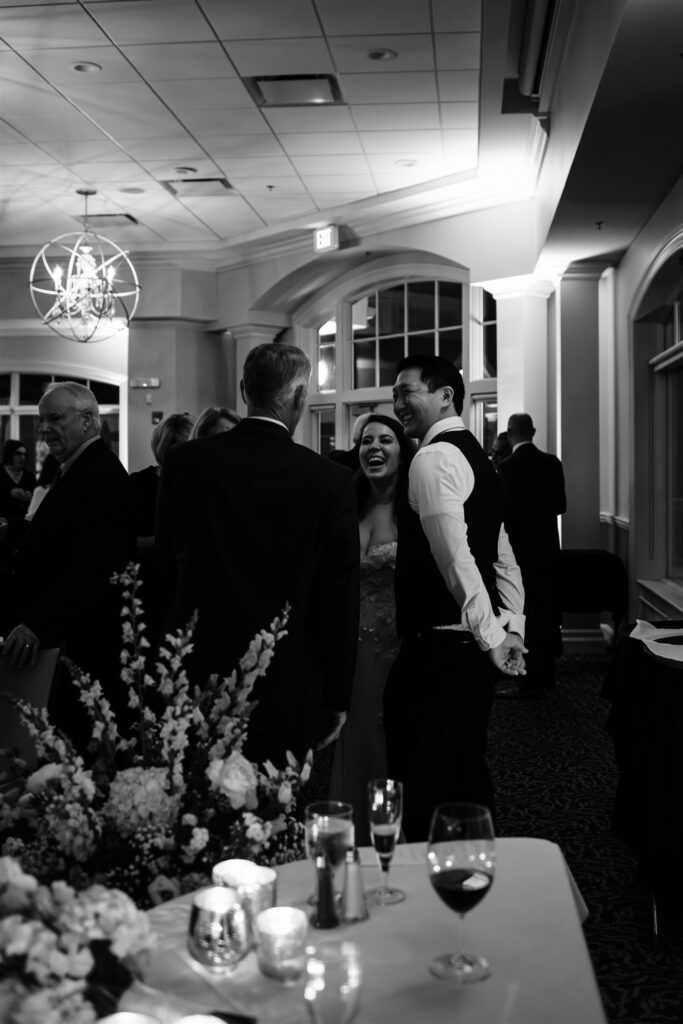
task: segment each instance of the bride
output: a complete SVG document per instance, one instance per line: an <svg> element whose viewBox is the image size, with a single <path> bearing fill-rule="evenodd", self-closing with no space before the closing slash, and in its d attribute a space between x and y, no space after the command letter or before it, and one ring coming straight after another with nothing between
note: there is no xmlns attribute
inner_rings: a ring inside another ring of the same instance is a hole
<svg viewBox="0 0 683 1024"><path fill-rule="evenodd" d="M361 568L361 598L359 639L349 715L336 745L330 787L330 798L349 802L353 805L357 846L371 844L367 816L367 781L372 778L385 777L387 772L385 746L382 725L382 698L387 675L399 647L395 629L394 574L396 554L398 502L407 480L408 467L414 451L398 420L379 414L371 414L363 427L359 450L360 468L355 478L360 528Z"/></svg>

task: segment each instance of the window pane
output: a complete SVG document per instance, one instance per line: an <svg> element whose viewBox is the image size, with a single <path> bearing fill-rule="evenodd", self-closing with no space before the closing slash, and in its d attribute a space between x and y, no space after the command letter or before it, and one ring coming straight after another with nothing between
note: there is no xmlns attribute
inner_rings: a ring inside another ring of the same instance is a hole
<svg viewBox="0 0 683 1024"><path fill-rule="evenodd" d="M412 283L408 285L408 331L435 330L435 289L436 285L434 281Z"/></svg>
<svg viewBox="0 0 683 1024"><path fill-rule="evenodd" d="M497 318L496 305L496 301L490 293L483 289L482 291L483 295L483 321L495 321Z"/></svg>
<svg viewBox="0 0 683 1024"><path fill-rule="evenodd" d="M484 399L484 405L483 440L482 445L487 454L491 451L493 443L498 433L497 399Z"/></svg>
<svg viewBox="0 0 683 1024"><path fill-rule="evenodd" d="M320 455L327 456L335 447L335 411L333 407L328 409L319 409L313 411L315 430L315 439L316 449Z"/></svg>
<svg viewBox="0 0 683 1024"><path fill-rule="evenodd" d="M1 450L4 442L10 438L10 418L9 414L0 415L0 459L1 457Z"/></svg>
<svg viewBox="0 0 683 1024"><path fill-rule="evenodd" d="M404 304L405 285L401 285L382 290L378 292L379 302L379 335L403 333L405 329Z"/></svg>
<svg viewBox="0 0 683 1024"><path fill-rule="evenodd" d="M435 354L435 335L432 333L424 333L426 334L412 335L408 337L408 355L431 355Z"/></svg>
<svg viewBox="0 0 683 1024"><path fill-rule="evenodd" d="M462 370L462 330L439 331L439 354L450 360L455 365L457 369Z"/></svg>
<svg viewBox="0 0 683 1024"><path fill-rule="evenodd" d="M89 385L95 396L99 405L119 405L120 396L119 395L119 386L95 381L91 381Z"/></svg>
<svg viewBox="0 0 683 1024"><path fill-rule="evenodd" d="M450 327L462 325L462 285L458 283L448 282L439 282L439 327Z"/></svg>
<svg viewBox="0 0 683 1024"><path fill-rule="evenodd" d="M336 321L334 317L322 325L318 331L317 391L334 391L336 386Z"/></svg>
<svg viewBox="0 0 683 1024"><path fill-rule="evenodd" d="M352 305L352 321L353 339L374 338L376 329L376 293L373 293L358 300Z"/></svg>
<svg viewBox="0 0 683 1024"><path fill-rule="evenodd" d="M45 386L52 381L51 375L28 374L22 373L20 377L20 404L27 405L37 405L43 394Z"/></svg>
<svg viewBox="0 0 683 1024"><path fill-rule="evenodd" d="M0 405L8 405L10 400L11 374L0 374Z"/></svg>
<svg viewBox="0 0 683 1024"><path fill-rule="evenodd" d="M399 360L403 358L404 348L404 341L403 336L396 338L385 338L380 340L379 345L379 356L380 360L379 373L380 377L379 382L379 386L392 386L396 378L396 365Z"/></svg>
<svg viewBox="0 0 683 1024"><path fill-rule="evenodd" d="M112 413L101 416L102 422L102 428L101 437L118 457L119 453L119 418L118 413Z"/></svg>
<svg viewBox="0 0 683 1024"><path fill-rule="evenodd" d="M375 341L367 341L353 344L353 388L362 388L375 387Z"/></svg>
<svg viewBox="0 0 683 1024"><path fill-rule="evenodd" d="M483 327L483 372L484 378L492 378L497 376L497 327L495 323L488 324Z"/></svg>

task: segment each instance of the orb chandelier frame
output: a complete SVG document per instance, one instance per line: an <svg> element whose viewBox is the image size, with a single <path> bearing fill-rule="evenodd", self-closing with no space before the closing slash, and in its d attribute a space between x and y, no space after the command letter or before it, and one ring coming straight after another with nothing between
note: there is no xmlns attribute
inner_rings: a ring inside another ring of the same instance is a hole
<svg viewBox="0 0 683 1024"><path fill-rule="evenodd" d="M85 343L107 339L128 327L137 307L140 291L137 274L128 254L111 240L90 230L88 219L88 197L97 194L93 189L78 189L77 193L83 196L85 205L84 230L61 235L44 245L35 257L31 268L29 286L33 305L46 326L62 337Z"/></svg>

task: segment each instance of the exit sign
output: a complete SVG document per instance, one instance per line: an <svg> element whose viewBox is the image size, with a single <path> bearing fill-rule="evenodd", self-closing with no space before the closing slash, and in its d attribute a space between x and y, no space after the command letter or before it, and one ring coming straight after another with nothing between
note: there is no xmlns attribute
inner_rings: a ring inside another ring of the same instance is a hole
<svg viewBox="0 0 683 1024"><path fill-rule="evenodd" d="M317 229L314 231L314 248L316 252L323 252L339 249L339 231L337 225L332 225Z"/></svg>

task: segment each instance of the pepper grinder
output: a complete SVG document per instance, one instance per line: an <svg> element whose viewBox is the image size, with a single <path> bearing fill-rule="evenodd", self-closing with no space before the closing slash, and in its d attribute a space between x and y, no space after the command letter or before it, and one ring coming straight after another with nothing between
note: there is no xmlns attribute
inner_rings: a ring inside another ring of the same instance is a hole
<svg viewBox="0 0 683 1024"><path fill-rule="evenodd" d="M331 863L325 853L315 857L317 882L316 890L316 906L311 918L312 927L323 929L337 927L340 922L336 904Z"/></svg>
<svg viewBox="0 0 683 1024"><path fill-rule="evenodd" d="M345 874L342 898L342 917L345 923L359 922L369 918L362 878L362 869L358 849L353 848L346 851L345 860Z"/></svg>

